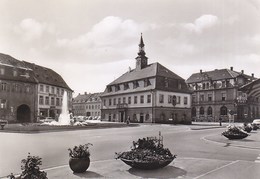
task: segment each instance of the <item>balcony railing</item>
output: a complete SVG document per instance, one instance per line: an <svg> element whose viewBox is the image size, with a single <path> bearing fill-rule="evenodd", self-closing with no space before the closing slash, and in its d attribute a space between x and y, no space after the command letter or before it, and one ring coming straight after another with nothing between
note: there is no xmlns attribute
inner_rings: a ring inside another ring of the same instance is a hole
<svg viewBox="0 0 260 179"><path fill-rule="evenodd" d="M126 103L119 103L121 104L117 104L117 108L121 109L124 108L128 108L128 104Z"/></svg>

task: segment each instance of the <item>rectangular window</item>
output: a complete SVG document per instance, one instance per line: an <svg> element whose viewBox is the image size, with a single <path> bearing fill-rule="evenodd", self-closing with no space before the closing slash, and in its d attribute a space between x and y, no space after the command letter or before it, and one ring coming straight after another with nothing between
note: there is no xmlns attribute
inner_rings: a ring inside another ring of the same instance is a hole
<svg viewBox="0 0 260 179"><path fill-rule="evenodd" d="M176 104L180 104L181 102L181 97L179 96L177 96L176 100Z"/></svg>
<svg viewBox="0 0 260 179"><path fill-rule="evenodd" d="M114 98L113 101L113 105L116 105L116 98Z"/></svg>
<svg viewBox="0 0 260 179"><path fill-rule="evenodd" d="M106 100L104 98L103 105L106 106Z"/></svg>
<svg viewBox="0 0 260 179"><path fill-rule="evenodd" d="M112 104L112 99L109 99L109 106L113 105Z"/></svg>
<svg viewBox="0 0 260 179"><path fill-rule="evenodd" d="M3 109L7 107L7 100L5 99L0 99L0 108Z"/></svg>
<svg viewBox="0 0 260 179"><path fill-rule="evenodd" d="M222 93L222 101L226 101L226 93Z"/></svg>
<svg viewBox="0 0 260 179"><path fill-rule="evenodd" d="M40 91L43 92L44 90L44 86L42 85L40 85Z"/></svg>
<svg viewBox="0 0 260 179"><path fill-rule="evenodd" d="M194 95L192 95L192 102L196 102L196 96Z"/></svg>
<svg viewBox="0 0 260 179"><path fill-rule="evenodd" d="M172 95L168 95L168 103L171 104L172 102Z"/></svg>
<svg viewBox="0 0 260 179"><path fill-rule="evenodd" d="M137 96L134 96L134 104L137 104Z"/></svg>
<svg viewBox="0 0 260 179"><path fill-rule="evenodd" d="M126 102L126 98L124 96L123 98L123 104L127 103Z"/></svg>
<svg viewBox="0 0 260 179"><path fill-rule="evenodd" d="M159 94L159 103L164 103L164 95L163 94Z"/></svg>
<svg viewBox="0 0 260 179"><path fill-rule="evenodd" d="M201 94L200 97L200 101L204 101L204 94Z"/></svg>
<svg viewBox="0 0 260 179"><path fill-rule="evenodd" d="M150 85L151 85L151 83L149 79L147 78L148 79L144 79L144 87L146 87Z"/></svg>
<svg viewBox="0 0 260 179"><path fill-rule="evenodd" d="M3 91L7 91L7 83L1 83L1 90Z"/></svg>
<svg viewBox="0 0 260 179"><path fill-rule="evenodd" d="M56 98L56 106L60 106L60 99L58 98Z"/></svg>
<svg viewBox="0 0 260 179"><path fill-rule="evenodd" d="M49 97L47 95L45 98L45 105L49 105Z"/></svg>
<svg viewBox="0 0 260 179"><path fill-rule="evenodd" d="M208 101L212 101L212 94L208 94Z"/></svg>
<svg viewBox="0 0 260 179"><path fill-rule="evenodd" d="M118 104L121 104L121 98L118 98Z"/></svg>
<svg viewBox="0 0 260 179"><path fill-rule="evenodd" d="M116 85L115 88L116 91L119 91L120 89L120 85Z"/></svg>
<svg viewBox="0 0 260 179"><path fill-rule="evenodd" d="M4 75L5 71L5 69L1 68L0 70L0 74L3 75Z"/></svg>
<svg viewBox="0 0 260 179"><path fill-rule="evenodd" d="M43 96L39 96L39 104L42 105L44 104L44 101Z"/></svg>
<svg viewBox="0 0 260 179"><path fill-rule="evenodd" d="M140 97L140 102L141 104L144 103L144 96L142 94Z"/></svg>
<svg viewBox="0 0 260 179"><path fill-rule="evenodd" d="M49 86L46 86L46 92L49 93Z"/></svg>
<svg viewBox="0 0 260 179"><path fill-rule="evenodd" d="M147 95L147 103L151 103L151 95Z"/></svg>
<svg viewBox="0 0 260 179"><path fill-rule="evenodd" d="M164 81L165 87L169 87L169 85L168 78L165 78Z"/></svg>
<svg viewBox="0 0 260 179"><path fill-rule="evenodd" d="M54 102L54 97L51 97L51 105L55 105Z"/></svg>
<svg viewBox="0 0 260 179"><path fill-rule="evenodd" d="M188 97L184 97L184 105L187 105L188 103Z"/></svg>
<svg viewBox="0 0 260 179"><path fill-rule="evenodd" d="M17 71L15 69L13 72L13 76L16 77L17 75Z"/></svg>
<svg viewBox="0 0 260 179"><path fill-rule="evenodd" d="M58 88L55 90L57 91L57 95L61 94L60 93L60 89Z"/></svg>
<svg viewBox="0 0 260 179"><path fill-rule="evenodd" d="M108 91L108 92L112 92L112 87L110 86L107 87Z"/></svg>
<svg viewBox="0 0 260 179"><path fill-rule="evenodd" d="M131 104L131 96L129 96L128 99L128 104Z"/></svg>
<svg viewBox="0 0 260 179"><path fill-rule="evenodd" d="M54 87L51 87L51 93L54 94Z"/></svg>

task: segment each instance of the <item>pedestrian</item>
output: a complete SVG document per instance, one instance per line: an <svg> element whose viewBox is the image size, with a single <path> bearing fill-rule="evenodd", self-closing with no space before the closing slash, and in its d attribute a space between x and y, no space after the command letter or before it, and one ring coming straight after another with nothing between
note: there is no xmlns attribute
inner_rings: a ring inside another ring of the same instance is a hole
<svg viewBox="0 0 260 179"><path fill-rule="evenodd" d="M126 121L127 125L130 123L130 116L128 116Z"/></svg>
<svg viewBox="0 0 260 179"><path fill-rule="evenodd" d="M219 125L222 126L222 119L223 118L219 117Z"/></svg>

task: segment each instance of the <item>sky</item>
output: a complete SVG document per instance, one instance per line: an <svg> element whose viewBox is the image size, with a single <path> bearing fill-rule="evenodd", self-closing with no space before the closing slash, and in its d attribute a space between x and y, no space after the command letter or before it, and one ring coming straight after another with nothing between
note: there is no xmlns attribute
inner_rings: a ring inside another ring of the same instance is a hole
<svg viewBox="0 0 260 179"><path fill-rule="evenodd" d="M26 61L50 68L59 73L74 92L74 96L85 93L103 92L108 84L126 72L130 68L134 69L141 32L143 36L148 63L158 62L186 80L192 73L197 73L201 70L206 71L233 67L237 72L243 71L250 76L253 72L256 77L260 77L260 0L254 0L36 0L0 0L0 53L7 54L17 59Z"/></svg>

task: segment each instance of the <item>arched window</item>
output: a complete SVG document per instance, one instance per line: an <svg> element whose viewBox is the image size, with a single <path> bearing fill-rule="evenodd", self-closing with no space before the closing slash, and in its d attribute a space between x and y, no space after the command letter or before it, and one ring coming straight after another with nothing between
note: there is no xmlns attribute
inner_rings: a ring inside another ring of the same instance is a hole
<svg viewBox="0 0 260 179"><path fill-rule="evenodd" d="M196 117L196 108L194 106L192 109L192 117Z"/></svg>
<svg viewBox="0 0 260 179"><path fill-rule="evenodd" d="M220 108L220 115L227 115L227 107L223 106Z"/></svg>
<svg viewBox="0 0 260 179"><path fill-rule="evenodd" d="M207 114L208 116L212 116L212 107L208 107Z"/></svg>
<svg viewBox="0 0 260 179"><path fill-rule="evenodd" d="M204 108L202 107L200 107L200 115L204 115Z"/></svg>

